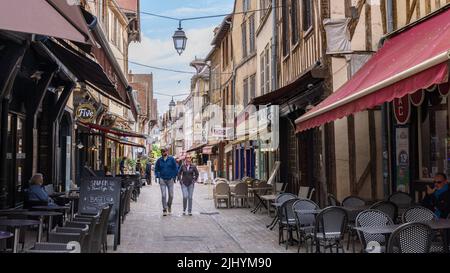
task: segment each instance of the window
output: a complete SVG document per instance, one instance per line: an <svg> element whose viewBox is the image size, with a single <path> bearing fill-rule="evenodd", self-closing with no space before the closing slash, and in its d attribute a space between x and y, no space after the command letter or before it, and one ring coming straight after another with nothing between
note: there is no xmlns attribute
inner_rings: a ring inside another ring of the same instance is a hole
<svg viewBox="0 0 450 273"><path fill-rule="evenodd" d="M250 75L249 82L250 80L249 93L249 101L254 98L256 97L256 74L255 74L251 76Z"/></svg>
<svg viewBox="0 0 450 273"><path fill-rule="evenodd" d="M265 17L268 12L269 12L271 3L270 0L260 0L260 20L262 21Z"/></svg>
<svg viewBox="0 0 450 273"><path fill-rule="evenodd" d="M243 104L245 107L248 103L248 78L246 78L245 80L244 78L243 85Z"/></svg>
<svg viewBox="0 0 450 273"><path fill-rule="evenodd" d="M243 58L247 57L247 37L246 22L244 22L241 27L242 27L242 50Z"/></svg>
<svg viewBox="0 0 450 273"><path fill-rule="evenodd" d="M291 0L291 35L292 43L293 45L297 44L297 43L299 39L298 18L298 0Z"/></svg>
<svg viewBox="0 0 450 273"><path fill-rule="evenodd" d="M250 53L254 53L256 48L255 47L255 24L254 15L252 15L249 19L249 47Z"/></svg>
<svg viewBox="0 0 450 273"><path fill-rule="evenodd" d="M265 88L265 82L266 84L265 77L265 52L263 52L260 56L260 89L261 95L264 95L266 93Z"/></svg>
<svg viewBox="0 0 450 273"><path fill-rule="evenodd" d="M288 11L287 0L282 0L282 30L283 56L287 56L289 52L290 49L288 37L288 33L289 29L288 24L289 20L288 15Z"/></svg>
<svg viewBox="0 0 450 273"><path fill-rule="evenodd" d="M433 178L437 172L443 172L448 175L450 173L449 164L450 145L449 110L448 97L444 98L440 96L438 90L433 91L433 92L426 94L429 98L420 106L419 116L418 120L420 131L420 143L419 148L421 163L420 177L425 179Z"/></svg>
<svg viewBox="0 0 450 273"><path fill-rule="evenodd" d="M304 31L308 31L312 26L312 0L303 0L303 29Z"/></svg>
<svg viewBox="0 0 450 273"><path fill-rule="evenodd" d="M104 21L104 5L103 0L99 0L98 3L98 16L99 20L103 23Z"/></svg>
<svg viewBox="0 0 450 273"><path fill-rule="evenodd" d="M246 12L250 10L250 0L243 0L243 12Z"/></svg>
<svg viewBox="0 0 450 273"><path fill-rule="evenodd" d="M265 67L266 83L265 92L268 93L271 91L271 84L270 63L271 65L270 59L271 61L270 52L270 48L269 44L268 44L265 49Z"/></svg>

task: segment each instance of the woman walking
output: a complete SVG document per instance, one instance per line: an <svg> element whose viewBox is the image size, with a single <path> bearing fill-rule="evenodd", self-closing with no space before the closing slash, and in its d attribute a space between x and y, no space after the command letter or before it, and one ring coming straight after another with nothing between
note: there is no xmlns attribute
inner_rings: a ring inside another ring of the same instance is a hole
<svg viewBox="0 0 450 273"><path fill-rule="evenodd" d="M183 196L183 215L186 215L186 209L188 209L188 215L192 217L192 206L193 198L194 184L196 183L199 176L199 173L196 166L192 164L190 156L186 156L185 161L181 166L178 173L178 178L180 182Z"/></svg>

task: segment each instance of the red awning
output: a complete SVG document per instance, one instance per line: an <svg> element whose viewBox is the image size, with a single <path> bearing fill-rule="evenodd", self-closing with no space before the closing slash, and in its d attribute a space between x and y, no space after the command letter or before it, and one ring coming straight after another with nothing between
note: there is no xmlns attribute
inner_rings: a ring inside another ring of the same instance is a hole
<svg viewBox="0 0 450 273"><path fill-rule="evenodd" d="M433 85L448 82L448 61L450 57L450 8L440 13L398 34L385 42L383 47L355 74L353 78L306 114L296 120L297 132L307 130L338 119L360 111L366 110L386 102L391 102L396 98L400 98L422 89L428 88Z"/></svg>
<svg viewBox="0 0 450 273"><path fill-rule="evenodd" d="M68 5L72 1L52 0L2 0L0 11L0 29L19 32L55 37L82 43L92 43L88 27L81 13L79 5Z"/></svg>
<svg viewBox="0 0 450 273"><path fill-rule="evenodd" d="M132 132L122 130L115 128L110 128L95 124L90 123L86 123L79 121L78 122L78 123L91 129L95 129L103 132L113 134L117 136L124 137L133 137L146 139L147 138L145 135L139 134Z"/></svg>

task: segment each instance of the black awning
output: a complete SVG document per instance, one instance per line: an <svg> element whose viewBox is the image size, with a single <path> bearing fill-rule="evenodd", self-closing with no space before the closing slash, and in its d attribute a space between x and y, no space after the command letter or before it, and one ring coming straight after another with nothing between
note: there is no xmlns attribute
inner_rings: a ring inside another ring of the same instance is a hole
<svg viewBox="0 0 450 273"><path fill-rule="evenodd" d="M251 100L249 104L256 105L282 105L296 97L301 95L314 87L315 85L324 79L320 76L319 78L319 73L321 73L321 68L317 67L308 70L291 83L274 91L261 96L255 98Z"/></svg>
<svg viewBox="0 0 450 273"><path fill-rule="evenodd" d="M102 67L96 62L66 47L64 47L48 39L45 43L46 47L75 75L79 81L89 83L93 85L101 90L105 92L109 95L121 101L125 101L119 94L115 87L109 79L105 73Z"/></svg>

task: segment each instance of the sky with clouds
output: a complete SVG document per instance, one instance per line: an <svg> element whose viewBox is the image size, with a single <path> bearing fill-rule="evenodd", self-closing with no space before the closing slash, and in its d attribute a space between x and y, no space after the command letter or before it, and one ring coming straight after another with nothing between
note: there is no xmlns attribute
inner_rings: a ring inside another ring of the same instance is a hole
<svg viewBox="0 0 450 273"><path fill-rule="evenodd" d="M129 61L142 64L184 71L196 72L194 68L188 65L195 57L203 58L210 52L214 28L222 22L223 17L188 21L183 21L182 26L188 38L186 49L180 57L173 47L172 35L179 25L177 21L141 14L141 43L131 43L129 50ZM232 13L234 0L141 0L141 12L147 12L177 18L187 18ZM162 71L144 67L130 63L129 68L134 73L152 73L154 77L154 92L175 96L175 101L184 99L190 91L190 79L193 75ZM154 97L158 99L158 111L160 115L167 110L171 97L155 94Z"/></svg>

